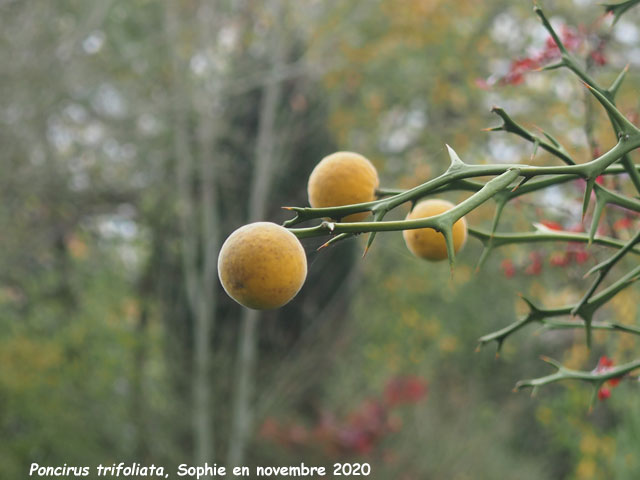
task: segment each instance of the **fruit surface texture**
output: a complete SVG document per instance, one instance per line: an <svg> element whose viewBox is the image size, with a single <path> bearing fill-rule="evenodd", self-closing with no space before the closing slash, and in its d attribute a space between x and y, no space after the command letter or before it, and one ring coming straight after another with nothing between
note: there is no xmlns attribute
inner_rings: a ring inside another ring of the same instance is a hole
<svg viewBox="0 0 640 480"><path fill-rule="evenodd" d="M375 192L379 185L377 170L370 161L363 156L353 152L337 152L323 158L316 166L309 177L308 186L308 196L310 205L315 208L340 206L367 202L375 200ZM370 212L361 212L346 216L341 221L348 222L360 221L368 216Z"/></svg>
<svg viewBox="0 0 640 480"><path fill-rule="evenodd" d="M229 236L222 246L218 259L218 275L223 287L229 296L242 305L252 309L263 310L278 308L286 304L298 293L306 278L307 266L305 251L296 236L285 228L271 222L257 222L240 227Z"/></svg>
<svg viewBox="0 0 640 480"><path fill-rule="evenodd" d="M422 228L420 229L403 230L403 236L406 244L409 250L416 256L427 260L436 261L443 260L448 258L445 239L443 234L431 228ZM430 199L419 202L407 216L406 220L425 218L435 216L445 212L454 207L454 204L445 200L437 199ZM467 236L467 225L464 217L454 223L453 228L453 238L454 250L456 253L464 246Z"/></svg>

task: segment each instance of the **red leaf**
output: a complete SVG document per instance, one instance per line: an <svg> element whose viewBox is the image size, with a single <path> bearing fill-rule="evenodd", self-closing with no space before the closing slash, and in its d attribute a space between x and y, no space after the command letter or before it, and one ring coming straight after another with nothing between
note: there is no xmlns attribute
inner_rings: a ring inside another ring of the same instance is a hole
<svg viewBox="0 0 640 480"><path fill-rule="evenodd" d="M384 395L385 402L391 406L402 404L415 403L424 397L427 392L427 385L425 381L419 377L413 376L395 378L388 382L385 388Z"/></svg>
<svg viewBox="0 0 640 480"><path fill-rule="evenodd" d="M548 221L544 220L540 222L540 223L548 228L552 230L556 230L561 231L563 230L563 226L559 223L554 221Z"/></svg>

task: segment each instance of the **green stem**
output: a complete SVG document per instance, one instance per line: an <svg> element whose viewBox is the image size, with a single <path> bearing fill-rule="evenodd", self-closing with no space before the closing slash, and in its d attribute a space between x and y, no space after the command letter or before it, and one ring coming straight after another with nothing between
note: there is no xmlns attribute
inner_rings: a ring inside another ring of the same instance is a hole
<svg viewBox="0 0 640 480"><path fill-rule="evenodd" d="M640 360L636 360L631 362L614 367L604 372L599 373L593 372L572 370L565 367L550 359L544 358L542 359L551 364L559 370L556 373L546 376L534 379L521 381L516 384L516 390L527 388L533 388L563 380L579 380L589 382L598 387L608 380L623 376L632 371L640 368Z"/></svg>
<svg viewBox="0 0 640 480"><path fill-rule="evenodd" d="M596 271L598 272L598 276L592 284L581 300L577 303L572 311L574 314L577 312L588 302L614 265L625 256L627 252L632 250L635 245L640 241L640 229L628 242L611 257L590 270L587 274L588 275Z"/></svg>
<svg viewBox="0 0 640 480"><path fill-rule="evenodd" d="M563 174L531 181L510 193L510 199L517 197L555 185L566 183L581 178L579 175L569 175ZM449 191L479 191L484 185L483 183L465 179L453 181L446 185L429 193L429 195L434 195ZM398 189L385 187L381 187L376 192L378 196L383 197L401 194L407 192L407 189ZM606 168L602 175L618 175L628 173L623 165L614 164ZM633 165L636 172L640 171L640 165Z"/></svg>
<svg viewBox="0 0 640 480"><path fill-rule="evenodd" d="M433 191L443 187L454 181L477 177L502 175L510 171L516 171L525 178L530 178L542 175L575 175L589 180L593 180L626 153L640 147L640 133L634 133L620 138L618 143L608 151L596 159L580 165L552 166L533 166L521 164L491 165L471 165L460 163L453 165L443 174L418 186L387 198L358 204L334 207L317 208L291 207L285 207L297 213L296 217L285 222L287 228L303 221L318 218L341 218L349 214L367 211L375 211L379 209L388 211L404 203L411 201L415 202ZM375 222L360 223L360 227L350 226L344 231L358 233L374 231L373 226ZM396 230L401 228L391 227L391 222L381 222L389 224L383 230ZM423 228L422 225L412 228Z"/></svg>
<svg viewBox="0 0 640 480"><path fill-rule="evenodd" d="M590 331L593 326L592 320L594 312L611 299L615 295L638 279L640 272L640 265L596 296L592 297L578 308L572 305L549 308L540 308L533 305L529 300L525 299L530 308L530 312L525 319L517 321L502 329L484 336L479 339L480 346L484 345L492 341L496 341L500 350L505 339L509 336L518 331L530 323L535 321L544 323L545 319L549 318L576 314L583 318L584 322L582 325L587 331L587 342L590 343Z"/></svg>
<svg viewBox="0 0 640 480"><path fill-rule="evenodd" d="M640 335L640 327L610 322L593 322L590 327L595 330L600 330L617 331L636 335ZM544 321L542 321L545 329L553 330L562 329L584 329L584 322L575 322L571 321L559 322Z"/></svg>
<svg viewBox="0 0 640 480"><path fill-rule="evenodd" d="M303 228L292 228L289 230L299 238L306 238L330 234L377 232L384 231L396 231L423 228L433 228L441 232L451 226L462 217L485 202L515 180L519 175L518 170L512 169L491 180L480 190L464 201L442 214L426 218L408 220L340 223L329 222L325 221L313 227Z"/></svg>
<svg viewBox="0 0 640 480"><path fill-rule="evenodd" d="M557 231L542 231L514 233L490 233L479 229L469 228L469 234L483 242L491 242L491 247L498 247L513 244L542 242L559 241L581 243L589 243L589 238L588 234ZM625 243L609 237L604 237L596 236L592 242L601 245L620 249L625 247ZM640 250L632 247L630 251L635 254L640 255Z"/></svg>

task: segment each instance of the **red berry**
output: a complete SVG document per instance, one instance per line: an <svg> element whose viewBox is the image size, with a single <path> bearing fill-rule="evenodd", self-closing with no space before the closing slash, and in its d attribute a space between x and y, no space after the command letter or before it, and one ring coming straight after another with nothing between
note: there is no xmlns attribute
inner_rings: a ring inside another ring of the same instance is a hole
<svg viewBox="0 0 640 480"><path fill-rule="evenodd" d="M525 273L528 275L539 275L542 270L542 260L541 255L537 252L531 252L530 254L531 264L526 268Z"/></svg>
<svg viewBox="0 0 640 480"><path fill-rule="evenodd" d="M578 250L580 251L575 252L575 258L576 262L580 264L583 263L588 260L589 256L589 253L583 250Z"/></svg>
<svg viewBox="0 0 640 480"><path fill-rule="evenodd" d="M609 388L605 387L603 387L598 390L598 399L602 401L606 400L607 399L611 396L611 392Z"/></svg>
<svg viewBox="0 0 640 480"><path fill-rule="evenodd" d="M614 363L612 359L605 355L604 355L600 357L600 358L597 365L596 370L603 370L608 367L613 367Z"/></svg>
<svg viewBox="0 0 640 480"><path fill-rule="evenodd" d="M607 356L603 354L600 358L596 367L594 371L596 373L605 373L609 371L613 368L614 364L613 360ZM615 387L619 385L620 381L620 377L610 379L607 383L612 387Z"/></svg>
<svg viewBox="0 0 640 480"><path fill-rule="evenodd" d="M515 275L516 271L515 267L513 263L510 259L506 259L502 261L501 267L503 270L504 274L507 278L511 278Z"/></svg>
<svg viewBox="0 0 640 480"><path fill-rule="evenodd" d="M612 228L616 231L629 229L632 225L632 220L628 217L623 217L615 222Z"/></svg>
<svg viewBox="0 0 640 480"><path fill-rule="evenodd" d="M563 267L567 266L569 262L569 258L567 254L562 252L556 252L554 253L553 253L550 259L550 263L552 266Z"/></svg>

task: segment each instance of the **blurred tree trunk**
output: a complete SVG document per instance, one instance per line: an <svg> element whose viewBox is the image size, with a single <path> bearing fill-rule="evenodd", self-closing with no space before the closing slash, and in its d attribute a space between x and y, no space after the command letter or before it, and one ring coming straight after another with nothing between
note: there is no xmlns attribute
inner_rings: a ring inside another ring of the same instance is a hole
<svg viewBox="0 0 640 480"><path fill-rule="evenodd" d="M220 246L219 232L220 228L220 221L217 203L217 189L214 164L214 147L219 131L219 119L214 110L215 96L220 94L220 86L208 95L206 88L200 88L194 99L198 117L198 170L200 182L200 201L201 223L200 232L201 262L200 291L194 336L194 419L198 442L196 446L196 458L200 463L214 457L213 415L214 411L211 372L211 342L215 323L216 301L217 258ZM211 4L203 4L198 13L198 23L201 45L211 45L215 40L212 34L218 30L212 25L215 13L211 9Z"/></svg>
<svg viewBox="0 0 640 480"><path fill-rule="evenodd" d="M197 160L190 147L187 114L191 105L191 97L185 89L187 81L182 75L186 67L181 62L175 47L178 43L179 19L174 2L166 1L166 31L172 66L172 95L174 115L174 140L178 202L178 213L180 221L183 270L189 309L194 318L193 341L193 377L192 381L193 407L192 415L195 463L203 463L215 457L213 427L212 387L210 375L211 353L211 337L215 320L215 267L218 249L218 215L216 205L216 189L212 153L216 135L211 104L206 98L197 98L199 127L197 132L199 152ZM197 170L200 182L199 199L194 194L194 175ZM211 26L200 26L203 31ZM200 225L197 217L200 212Z"/></svg>
<svg viewBox="0 0 640 480"><path fill-rule="evenodd" d="M260 316L260 311L245 308L242 315L237 357L236 361L232 421L229 447L228 464L232 466L241 465L244 460L246 447L251 429L253 413L251 405L254 367L257 354L257 345L258 339L257 326ZM274 174L275 147L278 134L276 130L277 111L282 94L282 81L273 80L266 83L262 90L262 97L259 117L258 136L256 144L254 170L249 198L248 223L264 220L267 212L268 198ZM274 78L283 67L286 55L284 34L276 25L272 30L267 49ZM273 0L267 7L274 23L282 26L283 6L280 0Z"/></svg>
<svg viewBox="0 0 640 480"><path fill-rule="evenodd" d="M145 407L144 373L148 352L147 343L148 329L148 318L149 312L146 297L147 293L141 289L139 293L140 303L140 311L137 319L135 344L133 348L133 355L131 409L132 419L135 426L135 431L134 458L141 462L146 462L149 458L147 418Z"/></svg>

